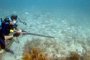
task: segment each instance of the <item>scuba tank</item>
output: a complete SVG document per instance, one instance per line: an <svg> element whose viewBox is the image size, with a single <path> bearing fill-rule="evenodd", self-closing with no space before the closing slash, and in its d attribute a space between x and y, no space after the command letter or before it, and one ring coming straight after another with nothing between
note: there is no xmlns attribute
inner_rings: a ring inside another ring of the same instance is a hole
<svg viewBox="0 0 90 60"><path fill-rule="evenodd" d="M4 42L1 38L1 37L5 38L3 37L2 28L2 18L0 18L0 41L4 46L6 44Z"/></svg>
<svg viewBox="0 0 90 60"><path fill-rule="evenodd" d="M0 20L0 31L2 28L2 17Z"/></svg>

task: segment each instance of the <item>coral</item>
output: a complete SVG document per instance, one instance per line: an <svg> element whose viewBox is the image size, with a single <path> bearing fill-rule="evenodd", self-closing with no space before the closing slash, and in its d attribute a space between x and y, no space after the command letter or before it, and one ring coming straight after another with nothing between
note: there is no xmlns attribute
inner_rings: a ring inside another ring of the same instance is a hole
<svg viewBox="0 0 90 60"><path fill-rule="evenodd" d="M39 52L37 48L33 48L31 52L29 53L25 53L23 59L24 60L48 60L48 59L44 54L43 52Z"/></svg>

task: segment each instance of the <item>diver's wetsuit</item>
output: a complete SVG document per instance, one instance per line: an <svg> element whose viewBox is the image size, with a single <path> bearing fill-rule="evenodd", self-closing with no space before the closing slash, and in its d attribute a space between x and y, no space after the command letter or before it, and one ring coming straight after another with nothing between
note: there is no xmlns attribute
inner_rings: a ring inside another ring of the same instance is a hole
<svg viewBox="0 0 90 60"><path fill-rule="evenodd" d="M9 35L10 31L10 29L13 29L17 27L18 26L13 27L15 26L10 25L10 22L8 18L5 18L2 24L2 29L0 31L0 43L1 49L6 49L5 46L5 40L4 36L7 35Z"/></svg>
<svg viewBox="0 0 90 60"><path fill-rule="evenodd" d="M3 24L3 30L2 28L4 35L9 35L10 31L10 29L13 29L17 27L16 23L15 25L10 25L10 21L9 18L5 18Z"/></svg>
<svg viewBox="0 0 90 60"><path fill-rule="evenodd" d="M2 30L0 28L0 43L1 49L5 49L5 40L4 35Z"/></svg>

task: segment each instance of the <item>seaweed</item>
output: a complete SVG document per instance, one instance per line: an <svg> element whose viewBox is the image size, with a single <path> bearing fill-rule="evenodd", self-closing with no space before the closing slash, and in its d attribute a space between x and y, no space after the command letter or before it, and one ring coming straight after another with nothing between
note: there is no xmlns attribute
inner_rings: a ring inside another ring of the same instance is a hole
<svg viewBox="0 0 90 60"><path fill-rule="evenodd" d="M83 60L82 57L82 56L75 52L71 52L71 56L68 58L71 60L79 60L79 59Z"/></svg>
<svg viewBox="0 0 90 60"><path fill-rule="evenodd" d="M37 40L35 39L32 41L26 43L25 47L24 47L24 55L23 58L22 58L23 60L90 60L90 52L89 51L87 51L87 49L84 46L83 49L85 49L85 52L83 51L82 52L77 52L76 50L75 52L70 52L70 55L68 55L68 57L66 56L66 57L60 57L65 55L65 53L67 53L67 52L63 52L61 48L64 48L61 46L60 47L56 47L57 45L56 42L49 42L50 41L40 42L41 40L39 39ZM52 48L54 48L54 51L52 50L51 52L47 51L47 47L51 47L50 45L52 45ZM60 54L59 58L56 54ZM44 44L45 46L42 46ZM53 43L55 46L53 46ZM38 41L39 40L39 41ZM59 45L58 45L59 46Z"/></svg>
<svg viewBox="0 0 90 60"><path fill-rule="evenodd" d="M48 59L43 52L39 52L37 48L33 48L31 52L29 53L25 53L23 59L24 60L48 60Z"/></svg>
<svg viewBox="0 0 90 60"><path fill-rule="evenodd" d="M90 52L87 52L82 55L79 55L79 54L75 52L71 52L70 55L70 57L59 57L61 58L55 57L57 58L53 57L49 57L48 55L50 54L47 54L47 56L42 52L37 49L38 48L33 48L31 52L29 53L25 53L23 59L24 60L90 60Z"/></svg>
<svg viewBox="0 0 90 60"><path fill-rule="evenodd" d="M90 57L87 53L89 52L84 53L83 55L79 55L79 54L75 52L71 52L70 57L67 57L66 60L90 60ZM90 54L90 53L89 53L89 54Z"/></svg>

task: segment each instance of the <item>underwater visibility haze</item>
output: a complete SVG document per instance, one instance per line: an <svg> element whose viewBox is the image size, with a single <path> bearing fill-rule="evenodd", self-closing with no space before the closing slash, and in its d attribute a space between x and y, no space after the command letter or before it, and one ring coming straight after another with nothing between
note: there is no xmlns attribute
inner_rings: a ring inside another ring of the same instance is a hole
<svg viewBox="0 0 90 60"><path fill-rule="evenodd" d="M37 51L37 49L35 50L32 48L38 48L46 55L44 56L40 52L39 56L40 54L39 59L41 55L44 57L46 57L47 54L48 58L52 58L51 60L56 60L54 59L61 60L58 58L63 57L69 57L70 53L71 52L75 52L74 54L78 53L77 54L79 57L80 58L82 57L88 60L90 59L90 58L88 58L87 59L85 54L88 53L89 57L90 57L90 0L0 0L0 18L4 18L9 15L14 14L18 16L20 20L28 24L26 25L22 24L19 20L18 22L18 26L19 28L28 32L35 33L35 34L39 34L47 36L52 36L56 38L50 38L37 36L29 35L21 35L18 37L19 43L16 42L17 40L17 38L14 38L15 41L14 40L13 44L9 47L16 53L13 55L7 52L2 55L2 60L18 60L23 58L23 60L27 59L24 55L24 54L29 48L29 53L31 50L35 52ZM35 53L30 52L30 56ZM46 58L46 60L50 60L49 59ZM43 60L45 59L40 59ZM37 56L36 54L35 56ZM76 60L78 60L77 58Z"/></svg>

